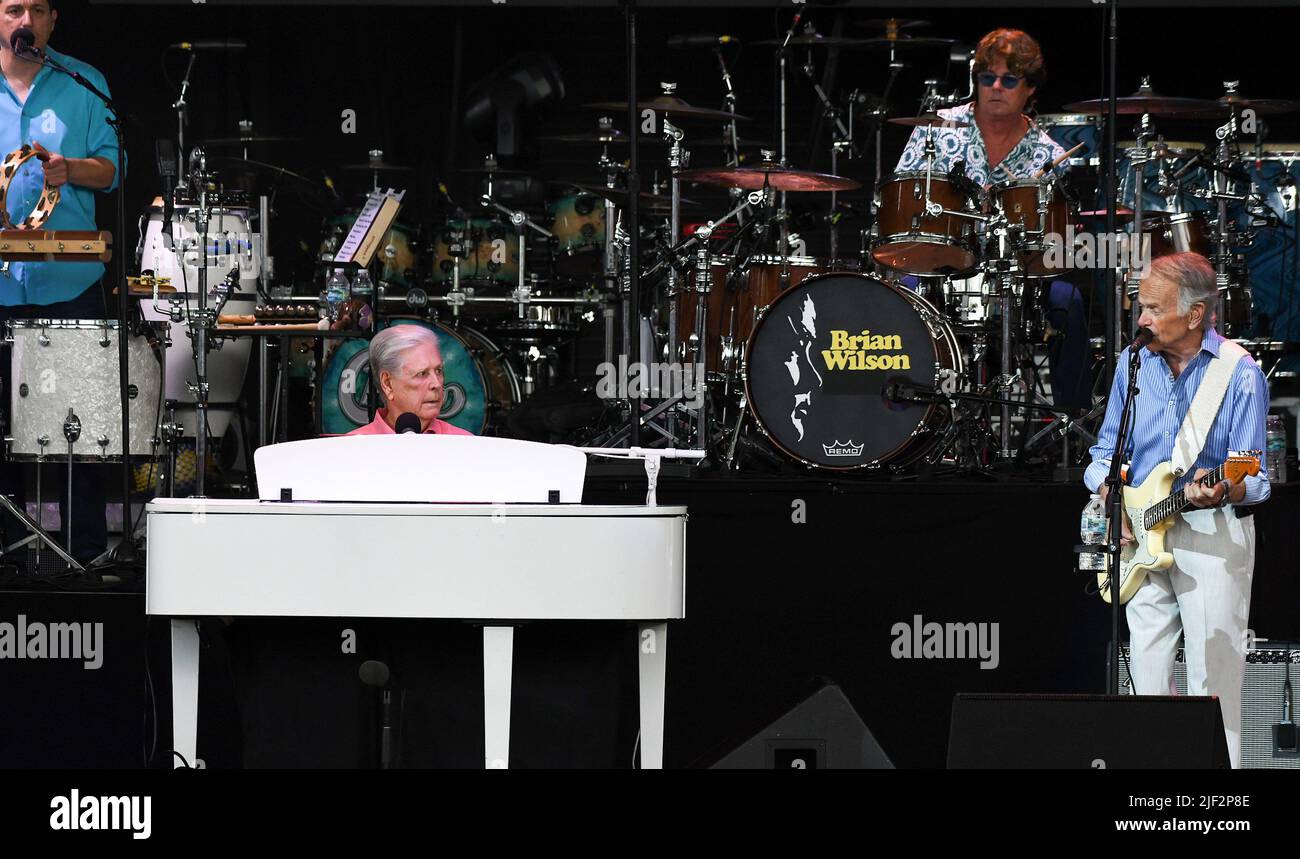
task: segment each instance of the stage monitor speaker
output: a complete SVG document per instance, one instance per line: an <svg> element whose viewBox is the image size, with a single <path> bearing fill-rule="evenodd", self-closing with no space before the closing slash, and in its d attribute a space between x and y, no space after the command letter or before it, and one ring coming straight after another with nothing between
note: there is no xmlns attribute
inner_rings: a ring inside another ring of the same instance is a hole
<svg viewBox="0 0 1300 859"><path fill-rule="evenodd" d="M948 755L949 769L1063 769L1086 768L1157 769L1174 768L1189 769L1228 768L1229 761L1219 702L1213 697L1056 695L958 694L954 699ZM1161 725L1161 731L1144 730L1148 725Z"/></svg>
<svg viewBox="0 0 1300 859"><path fill-rule="evenodd" d="M837 684L828 683L786 712L714 764L712 768L725 769L893 769L893 765Z"/></svg>
<svg viewBox="0 0 1300 859"><path fill-rule="evenodd" d="M1300 680L1300 642L1265 642L1260 640L1247 653L1241 703L1241 768L1300 769L1300 752L1297 748L1294 706L1288 706L1294 699L1295 684ZM1181 696L1187 693L1187 677L1183 649L1177 651L1175 665L1175 687ZM1121 691L1127 694L1132 692L1129 671L1129 647L1124 643L1121 647L1120 673ZM1288 698L1288 686L1293 690Z"/></svg>

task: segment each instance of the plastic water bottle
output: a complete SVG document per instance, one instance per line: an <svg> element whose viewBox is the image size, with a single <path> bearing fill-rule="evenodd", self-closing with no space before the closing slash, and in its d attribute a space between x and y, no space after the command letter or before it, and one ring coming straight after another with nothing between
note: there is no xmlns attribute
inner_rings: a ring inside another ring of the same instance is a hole
<svg viewBox="0 0 1300 859"><path fill-rule="evenodd" d="M356 273L352 283L352 295L363 298L369 297L374 294L374 285L368 270L363 268Z"/></svg>
<svg viewBox="0 0 1300 859"><path fill-rule="evenodd" d="M337 319L338 310L344 301L348 298L351 286L345 272L341 269L335 269L326 283L325 297L331 319Z"/></svg>
<svg viewBox="0 0 1300 859"><path fill-rule="evenodd" d="M1271 414L1266 417L1266 467L1271 483L1285 483L1287 479L1285 454L1287 441L1282 415Z"/></svg>
<svg viewBox="0 0 1300 859"><path fill-rule="evenodd" d="M1081 536L1083 544L1100 546L1106 542L1107 530L1107 521L1104 507L1099 494L1093 494L1082 512L1081 521ZM1102 571L1107 569L1107 558L1103 551L1095 553L1079 553L1079 569L1084 570Z"/></svg>

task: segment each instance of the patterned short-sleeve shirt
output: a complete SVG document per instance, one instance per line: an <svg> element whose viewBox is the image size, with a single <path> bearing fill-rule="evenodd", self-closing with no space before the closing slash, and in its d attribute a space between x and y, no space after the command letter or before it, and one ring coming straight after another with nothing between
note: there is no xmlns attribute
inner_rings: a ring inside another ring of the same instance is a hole
<svg viewBox="0 0 1300 859"><path fill-rule="evenodd" d="M989 167L985 143L974 118L974 102L958 107L943 109L938 112L942 118L968 122L970 126L959 128L935 127L933 133L936 149L935 169L946 174L957 161L965 161L966 176L983 187L1013 179L1028 178L1063 154L1065 150L1045 132L1033 123L1000 164ZM897 173L924 169L926 129L918 126L914 130L896 166Z"/></svg>

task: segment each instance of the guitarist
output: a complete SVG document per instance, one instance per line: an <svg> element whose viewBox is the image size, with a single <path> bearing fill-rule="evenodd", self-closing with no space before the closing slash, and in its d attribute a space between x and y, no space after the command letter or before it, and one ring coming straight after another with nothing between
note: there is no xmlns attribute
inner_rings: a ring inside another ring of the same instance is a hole
<svg viewBox="0 0 1300 859"><path fill-rule="evenodd" d="M1139 288L1140 325L1154 333L1150 345L1141 350L1134 424L1129 442L1127 484L1138 486L1159 463L1178 460L1179 446L1195 470L1174 480L1173 489L1183 491L1192 508L1174 516L1165 536L1165 548L1175 556L1171 568L1151 572L1127 605L1132 661L1130 668L1135 694L1162 695L1173 691L1175 654L1182 634L1190 694L1219 696L1232 766L1238 766L1240 751L1240 704L1255 543L1251 506L1269 498L1270 489L1266 472L1232 485L1226 480L1208 487L1196 482L1228 458L1229 451L1264 450L1269 394L1261 369L1239 346L1217 334L1213 326L1218 297L1214 269L1201 254L1182 253L1155 259ZM1128 381L1128 349L1118 362L1103 426L1085 474L1085 485L1105 498L1104 480L1108 473ZM1230 372L1215 412L1213 403L1195 401L1203 380ZM1190 409L1202 416L1204 445L1188 450L1187 438L1196 436L1183 425ZM1128 520L1123 522L1123 544L1134 543Z"/></svg>

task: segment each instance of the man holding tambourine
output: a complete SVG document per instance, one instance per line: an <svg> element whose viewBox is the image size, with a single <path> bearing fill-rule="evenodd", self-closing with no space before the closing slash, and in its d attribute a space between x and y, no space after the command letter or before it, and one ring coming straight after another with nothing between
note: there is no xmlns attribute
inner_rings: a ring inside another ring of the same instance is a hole
<svg viewBox="0 0 1300 859"><path fill-rule="evenodd" d="M76 71L106 94L109 90L103 75L91 66L46 47L59 17L53 0L0 0L0 155L9 154L0 182L6 180L2 198L6 229L26 225L48 230L96 230L94 191L111 191L116 185L117 142L104 103L66 75L44 65L39 58L43 55L62 66ZM0 322L12 318L104 319L109 317L103 290L98 286L105 270L100 262L10 262L0 276ZM106 545L104 482L97 469L75 468L73 494L77 501L72 513L79 543L73 551L79 560L94 558ZM67 516L68 502L64 498L63 509Z"/></svg>

